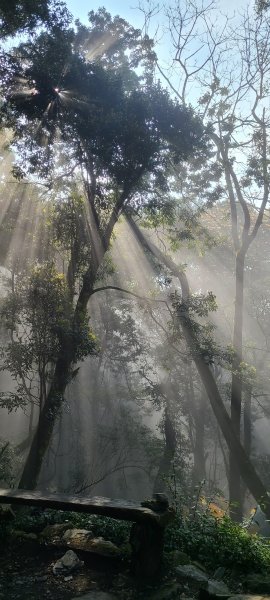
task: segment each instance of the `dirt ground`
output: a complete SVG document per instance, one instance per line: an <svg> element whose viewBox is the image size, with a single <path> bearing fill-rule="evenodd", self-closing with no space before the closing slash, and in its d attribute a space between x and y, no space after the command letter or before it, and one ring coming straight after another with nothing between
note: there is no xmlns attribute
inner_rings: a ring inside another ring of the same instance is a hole
<svg viewBox="0 0 270 600"><path fill-rule="evenodd" d="M107 591L112 591L118 588L121 598L121 580L128 584L128 574L119 570L119 561L117 565L110 560L83 553L77 552L79 557L85 564L76 572L66 576L62 575L54 575L52 569L53 564L64 554L66 550L43 547L33 542L21 542L16 540L7 545L0 544L0 600L69 600L85 592L96 589Z"/></svg>

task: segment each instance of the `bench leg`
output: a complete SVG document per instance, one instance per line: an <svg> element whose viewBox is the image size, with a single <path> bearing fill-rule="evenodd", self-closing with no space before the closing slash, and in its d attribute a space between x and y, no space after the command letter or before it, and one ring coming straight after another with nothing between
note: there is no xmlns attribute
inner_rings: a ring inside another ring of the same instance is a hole
<svg viewBox="0 0 270 600"><path fill-rule="evenodd" d="M130 542L132 549L132 573L137 577L148 579L153 579L160 575L161 569L164 540L164 529L156 523L146 522L144 523L134 523L131 530L130 538Z"/></svg>

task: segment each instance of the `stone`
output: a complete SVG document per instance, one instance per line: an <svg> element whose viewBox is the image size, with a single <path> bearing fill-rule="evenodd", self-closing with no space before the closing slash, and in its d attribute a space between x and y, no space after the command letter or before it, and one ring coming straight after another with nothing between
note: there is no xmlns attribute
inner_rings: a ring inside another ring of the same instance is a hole
<svg viewBox="0 0 270 600"><path fill-rule="evenodd" d="M70 600L117 600L116 596L106 592L98 591L94 590L82 596L73 598Z"/></svg>
<svg viewBox="0 0 270 600"><path fill-rule="evenodd" d="M66 530L71 529L72 525L69 523L61 523L63 524L59 524L49 525L45 527L40 534L40 540L41 542L45 542L47 544L57 545L61 545L62 541L63 534L64 534Z"/></svg>
<svg viewBox="0 0 270 600"><path fill-rule="evenodd" d="M197 567L193 565L189 564L190 565L185 565L176 567L175 571L178 581L180 578L180 581L184 579L185 579L200 586L205 588L207 587L208 579L207 575L201 570Z"/></svg>
<svg viewBox="0 0 270 600"><path fill-rule="evenodd" d="M248 526L248 531L251 533L258 533L260 536L268 538L270 537L270 522L268 518L267 520L265 513L264 513L259 505L257 505Z"/></svg>
<svg viewBox="0 0 270 600"><path fill-rule="evenodd" d="M223 597L227 595L229 598L231 594L231 593L228 587L223 581L219 581L214 579L210 580L208 580L207 588L206 588L209 594L217 596L222 595Z"/></svg>
<svg viewBox="0 0 270 600"><path fill-rule="evenodd" d="M97 537L99 538L93 538L88 540L87 545L87 550L89 551L105 557L116 557L120 556L121 552L119 548L116 545L109 541L105 540L101 537Z"/></svg>
<svg viewBox="0 0 270 600"><path fill-rule="evenodd" d="M258 595L240 594L235 594L237 595L230 596L229 600L270 600L270 597L265 595Z"/></svg>
<svg viewBox="0 0 270 600"><path fill-rule="evenodd" d="M73 550L68 550L63 557L56 561L56 562L53 567L53 573L56 575L63 573L68 573L78 569L79 568L84 565L84 562L80 560Z"/></svg>
<svg viewBox="0 0 270 600"><path fill-rule="evenodd" d="M247 575L245 581L245 588L248 592L252 592L256 594L270 594L270 575L266 574L254 573Z"/></svg>
<svg viewBox="0 0 270 600"><path fill-rule="evenodd" d="M223 576L224 576L225 572L226 571L224 567L220 566L221 567L218 567L214 573L213 578L215 580L222 580Z"/></svg>
<svg viewBox="0 0 270 600"><path fill-rule="evenodd" d="M169 559L173 562L174 566L178 566L190 564L190 562L191 562L189 557L185 552L178 550L174 550L168 554Z"/></svg>
<svg viewBox="0 0 270 600"><path fill-rule="evenodd" d="M63 536L62 541L69 546L74 549L86 551L92 551L91 542L93 535L91 531L84 529L78 529L69 529L65 531Z"/></svg>
<svg viewBox="0 0 270 600"><path fill-rule="evenodd" d="M201 562L196 560L192 560L191 563L193 565L198 568L198 569L204 573L206 573L206 570L204 566Z"/></svg>

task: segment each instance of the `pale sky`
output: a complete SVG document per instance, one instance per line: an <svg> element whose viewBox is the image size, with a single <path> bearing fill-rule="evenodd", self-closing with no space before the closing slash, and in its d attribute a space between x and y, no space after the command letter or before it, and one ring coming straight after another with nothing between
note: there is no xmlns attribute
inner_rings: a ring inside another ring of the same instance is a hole
<svg viewBox="0 0 270 600"><path fill-rule="evenodd" d="M140 12L135 7L139 4L138 0L108 0L104 1L100 0L66 0L66 3L69 9L75 18L79 18L83 22L87 22L87 15L90 10L97 10L100 6L104 6L112 15L118 14L130 22L133 26L140 26L141 22ZM217 6L220 6L221 11L228 13L245 7L249 4L253 4L248 0L217 0Z"/></svg>

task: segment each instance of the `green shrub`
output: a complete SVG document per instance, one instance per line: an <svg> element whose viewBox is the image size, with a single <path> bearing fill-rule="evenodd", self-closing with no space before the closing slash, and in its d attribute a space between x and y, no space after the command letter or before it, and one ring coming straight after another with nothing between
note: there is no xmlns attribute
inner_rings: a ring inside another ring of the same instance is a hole
<svg viewBox="0 0 270 600"><path fill-rule="evenodd" d="M13 528L29 532L40 531L48 525L59 523L70 522L74 527L87 529L91 530L96 537L103 537L107 540L109 540L118 545L128 542L131 525L129 522L116 520L108 517L100 517L93 515L82 514L73 512L68 512L53 510L46 510L39 513L34 514L28 511L17 514L16 519L13 523Z"/></svg>
<svg viewBox="0 0 270 600"><path fill-rule="evenodd" d="M218 519L214 517L206 511L204 512L198 510L190 513L187 517L177 516L175 520L167 529L165 537L165 548L167 551L178 550L182 550L188 554L193 560L198 560L204 564L209 568L215 569L217 565L221 565L230 569L238 569L242 571L254 570L259 571L269 570L270 566L270 543L257 536L250 535L243 526L235 523L227 516Z"/></svg>

